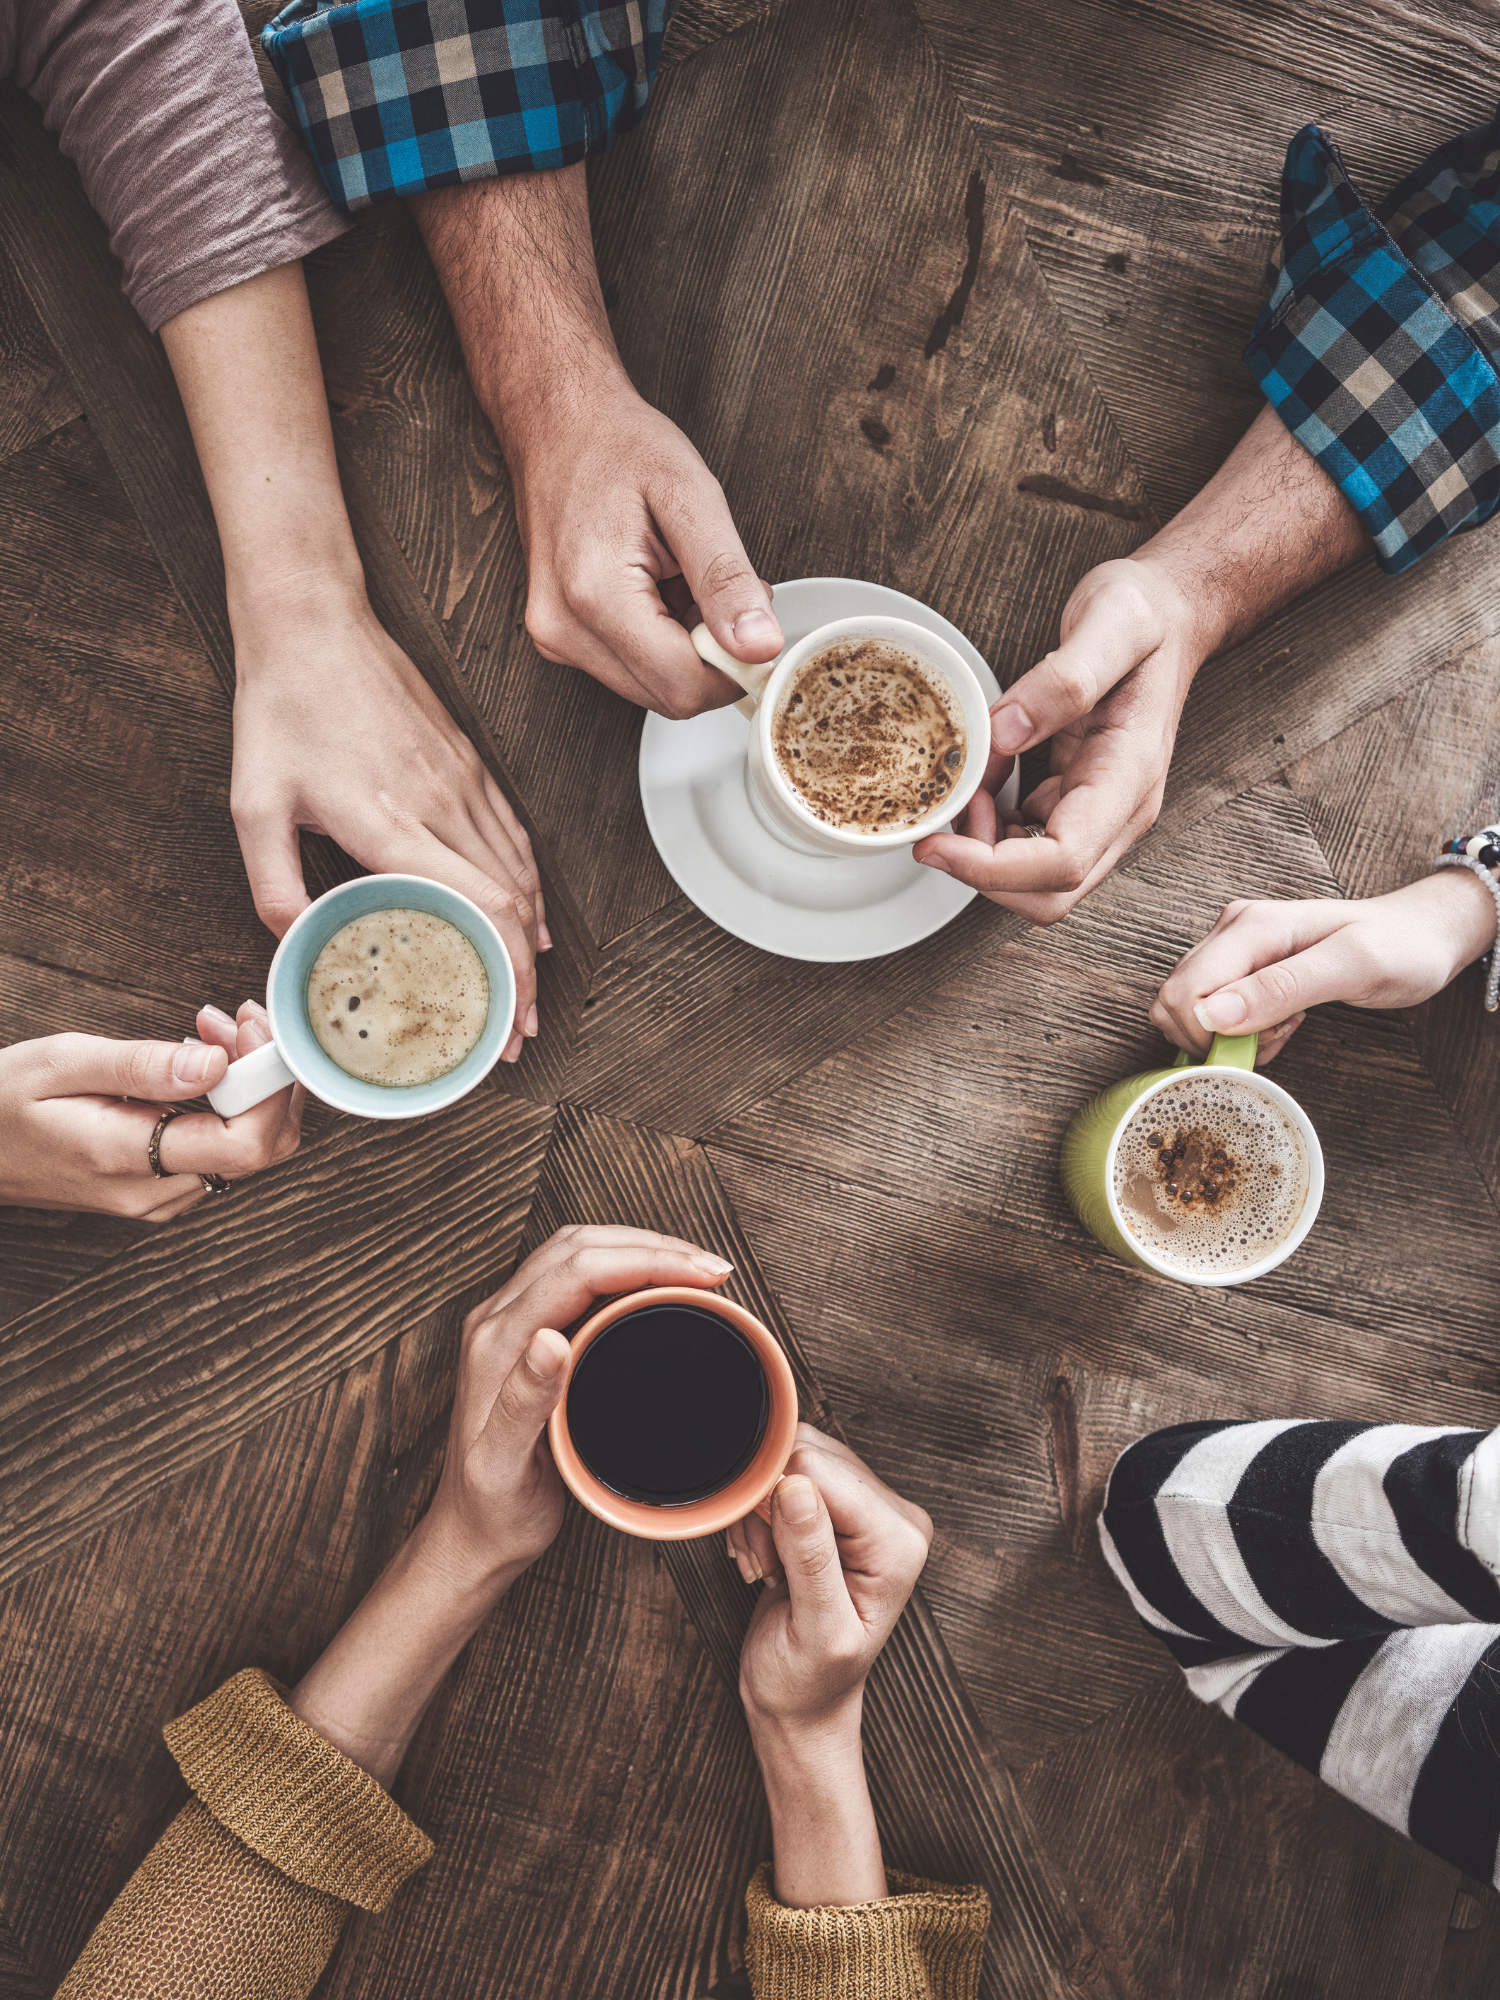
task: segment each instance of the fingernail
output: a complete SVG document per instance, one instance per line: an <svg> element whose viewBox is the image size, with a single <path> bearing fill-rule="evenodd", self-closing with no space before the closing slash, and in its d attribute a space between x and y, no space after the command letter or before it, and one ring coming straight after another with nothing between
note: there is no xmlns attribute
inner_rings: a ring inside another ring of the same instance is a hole
<svg viewBox="0 0 1500 2000"><path fill-rule="evenodd" d="M207 1004L199 1011L209 1016L216 1022L228 1028L234 1028L236 1024L235 1020L225 1012L212 1004Z"/></svg>
<svg viewBox="0 0 1500 2000"><path fill-rule="evenodd" d="M1220 1032L1233 1028L1243 1022L1248 1012L1247 1003L1241 995L1230 991L1208 997L1194 1006L1194 1013L1201 1026L1210 1032Z"/></svg>
<svg viewBox="0 0 1500 2000"><path fill-rule="evenodd" d="M549 928L543 919L538 922L537 937L538 951L546 951L553 948L553 940Z"/></svg>
<svg viewBox="0 0 1500 2000"><path fill-rule="evenodd" d="M768 611L758 609L744 612L735 620L733 632L736 643L742 648L753 649L780 644L781 636L776 622Z"/></svg>
<svg viewBox="0 0 1500 2000"><path fill-rule="evenodd" d="M694 1256L692 1260L698 1267L717 1276L728 1276L734 1269L732 1263L712 1255L702 1253Z"/></svg>
<svg viewBox="0 0 1500 2000"><path fill-rule="evenodd" d="M184 1043L173 1056L172 1071L175 1080L184 1083L203 1083L209 1073L211 1050L202 1043Z"/></svg>
<svg viewBox="0 0 1500 2000"><path fill-rule="evenodd" d="M815 1518L817 1510L817 1494L811 1480L800 1476L792 1476L783 1479L776 1490L775 1500L777 1508L785 1520L795 1525L804 1525Z"/></svg>
<svg viewBox="0 0 1500 2000"><path fill-rule="evenodd" d="M1001 754L1014 754L1019 752L1034 733L1033 724L1023 709L1017 704L1005 704L992 714L991 729L992 748Z"/></svg>
<svg viewBox="0 0 1500 2000"><path fill-rule="evenodd" d="M519 1058L523 1045L523 1039L519 1034L513 1033L507 1043L502 1055L502 1060L511 1063L516 1062Z"/></svg>
<svg viewBox="0 0 1500 2000"><path fill-rule="evenodd" d="M738 1567L743 1580L748 1585L759 1581L762 1576L761 1565L749 1554L738 1557Z"/></svg>
<svg viewBox="0 0 1500 2000"><path fill-rule="evenodd" d="M919 856L920 864L935 871L951 876L951 870L940 856L934 854Z"/></svg>
<svg viewBox="0 0 1500 2000"><path fill-rule="evenodd" d="M562 1356L548 1343L543 1341L540 1332L533 1337L526 1351L526 1360L528 1368L538 1381L545 1383L554 1378L562 1364Z"/></svg>
<svg viewBox="0 0 1500 2000"><path fill-rule="evenodd" d="M529 1008L525 1018L524 1031L526 1036L535 1037L539 1031L539 1020L537 1007L534 1002Z"/></svg>

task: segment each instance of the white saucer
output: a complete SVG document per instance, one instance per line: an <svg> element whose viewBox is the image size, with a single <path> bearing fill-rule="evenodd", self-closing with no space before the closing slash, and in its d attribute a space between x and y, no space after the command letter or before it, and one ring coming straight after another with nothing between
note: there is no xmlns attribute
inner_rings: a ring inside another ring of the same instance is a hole
<svg viewBox="0 0 1500 2000"><path fill-rule="evenodd" d="M876 958L916 944L949 923L978 892L914 861L908 849L866 857L827 857L797 852L775 838L750 807L745 752L750 724L731 706L678 723L647 714L640 746L639 775L644 816L662 861L680 888L703 913L727 932L772 954L810 962L849 962ZM858 615L901 616L945 638L973 668L992 703L1002 690L988 666L959 630L930 608L894 589L849 578L800 578L775 586L775 609L789 646L825 622ZM1019 789L1015 771L998 797L1001 808L1014 806Z"/></svg>

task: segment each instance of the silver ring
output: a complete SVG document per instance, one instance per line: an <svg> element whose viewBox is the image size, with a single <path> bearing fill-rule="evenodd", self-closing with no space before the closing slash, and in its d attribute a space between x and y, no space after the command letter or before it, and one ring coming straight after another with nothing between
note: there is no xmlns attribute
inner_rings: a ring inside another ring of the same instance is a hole
<svg viewBox="0 0 1500 2000"><path fill-rule="evenodd" d="M1027 836L1033 838L1047 838L1047 830L1044 823L1026 823L1025 830Z"/></svg>
<svg viewBox="0 0 1500 2000"><path fill-rule="evenodd" d="M199 1176L204 1192L213 1195L227 1194L232 1191L232 1183L218 1174L210 1172L202 1172Z"/></svg>

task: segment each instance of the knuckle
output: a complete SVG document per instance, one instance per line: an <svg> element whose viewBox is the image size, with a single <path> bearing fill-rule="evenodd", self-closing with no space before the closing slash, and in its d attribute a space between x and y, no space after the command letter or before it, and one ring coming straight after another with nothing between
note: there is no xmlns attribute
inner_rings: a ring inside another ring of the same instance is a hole
<svg viewBox="0 0 1500 2000"><path fill-rule="evenodd" d="M525 616L526 630L537 650L550 657L559 657L565 650L571 628L571 621L561 607L549 599L533 599L528 601Z"/></svg>
<svg viewBox="0 0 1500 2000"><path fill-rule="evenodd" d="M1049 656L1042 664L1044 682L1059 707L1073 714L1086 713L1096 705L1099 690L1097 676L1089 666L1075 655L1059 651Z"/></svg>
<svg viewBox="0 0 1500 2000"><path fill-rule="evenodd" d="M1301 991L1301 981L1293 966L1283 962L1271 965L1263 969L1257 977L1264 993L1279 1005L1291 1007L1296 1001Z"/></svg>
<svg viewBox="0 0 1500 2000"><path fill-rule="evenodd" d="M711 557L701 574L697 595L701 606L704 597L716 597L747 579L753 580L753 573L742 552L723 550ZM722 491L714 482L718 498L722 499Z"/></svg>

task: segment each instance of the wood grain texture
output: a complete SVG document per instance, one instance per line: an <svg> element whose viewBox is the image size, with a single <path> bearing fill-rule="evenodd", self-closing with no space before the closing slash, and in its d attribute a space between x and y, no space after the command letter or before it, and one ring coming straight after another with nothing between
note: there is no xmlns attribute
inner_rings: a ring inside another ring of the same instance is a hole
<svg viewBox="0 0 1500 2000"><path fill-rule="evenodd" d="M1072 1221L1054 1175L1066 1119L1099 1086L1162 1056L1144 1010L1160 978L1232 895L1368 894L1425 867L1432 841L1494 808L1500 663L1493 535L1464 536L1394 585L1356 567L1206 670L1191 698L1159 830L1061 927L1037 933L981 902L929 945L868 967L802 967L737 945L684 904L653 853L635 797L636 711L530 648L510 487L410 220L391 206L317 253L309 272L350 507L378 609L505 782L537 837L560 943L545 971L542 1048L442 1121L374 1132L329 1119L295 1163L157 1234L96 1218L0 1213L0 1414L8 1439L0 1612L0 1990L46 1992L181 1794L158 1725L249 1659L293 1678L333 1633L423 1505L437 1473L462 1308L551 1226L583 1216L668 1226L734 1258L733 1290L788 1343L809 1417L834 1426L938 1523L924 1585L876 1673L867 1714L872 1783L891 1861L989 1884L997 1902L984 1992L1120 1995L1122 2000L1469 2000L1500 1972L1500 1902L1360 1815L1188 1695L1102 1564L1094 1520L1117 1451L1155 1423L1272 1412L1493 1424L1500 1104L1474 978L1405 1017L1330 1010L1308 1022L1277 1068L1324 1135L1330 1189L1314 1236L1269 1282L1196 1294L1114 1264ZM687 0L649 119L591 178L598 252L621 348L641 385L705 450L765 573L867 573L924 595L968 629L1006 677L1032 663L1080 571L1133 545L1210 471L1254 404L1235 355L1261 295L1282 141L1305 116L1325 117L1373 186L1491 104L1495 20L1457 0L1338 0L1319 14L1219 0L1055 0L1009 12L968 0ZM98 229L29 108L4 101L0 230L20 291L0 271L1 1033L181 1033L184 1007L257 990L271 947L249 908L227 815L229 646L211 529L164 359L124 305ZM742 1887L768 1832L732 1678L751 1598L715 1546L646 1550L572 1510L560 1541L500 1607L434 1706L397 1788L442 1852L386 1919L351 1925L324 1991L744 2000ZM319 883L350 865L330 849L309 857Z"/></svg>
<svg viewBox="0 0 1500 2000"><path fill-rule="evenodd" d="M1500 34L1492 11L1460 0L1343 1L1313 10L1282 3L1248 9L1230 0L1188 5L1175 0L1048 0L1024 8L984 6L981 0L917 0L918 10L978 136L1000 193L1023 215L1031 245L1154 501L1170 514L1202 483L1252 417L1261 399L1239 357L1268 291L1265 262L1276 235L1282 151L1295 130L1313 120L1332 130L1357 179L1374 200L1454 132L1491 118Z"/></svg>
<svg viewBox="0 0 1500 2000"><path fill-rule="evenodd" d="M1039 1846L1005 1765L989 1757L965 1688L952 1669L946 1645L918 1590L869 1678L865 1700L867 1769L884 1842L896 1864L946 1879L978 1880L990 1891L994 1909L986 1956L987 1992L1110 1995L1114 1985L1078 1920L1066 1876ZM531 1217L533 1238L571 1221L618 1220L677 1234L729 1256L736 1268L724 1291L766 1319L794 1362L805 1410L826 1407L791 1324L768 1287L702 1149L687 1141L567 1110L561 1114ZM701 1544L662 1553L723 1676L733 1687L739 1644L750 1609L750 1596L715 1547ZM831 1420L861 1452L866 1445L858 1430L845 1431L833 1409Z"/></svg>
<svg viewBox="0 0 1500 2000"><path fill-rule="evenodd" d="M14 1444L0 1482L0 1579L20 1576L72 1538L123 1510L158 1483L212 1454L267 1415L391 1340L410 1316L500 1275L512 1259L552 1121L550 1112L485 1089L421 1126L348 1127L271 1178L237 1189L235 1231L227 1234L214 1209L199 1208L168 1232L153 1232L94 1277L83 1300L64 1293L9 1326L0 1356L0 1420Z"/></svg>
<svg viewBox="0 0 1500 2000"><path fill-rule="evenodd" d="M81 414L79 403L55 348L48 339L8 259L0 253L0 456L29 446Z"/></svg>

